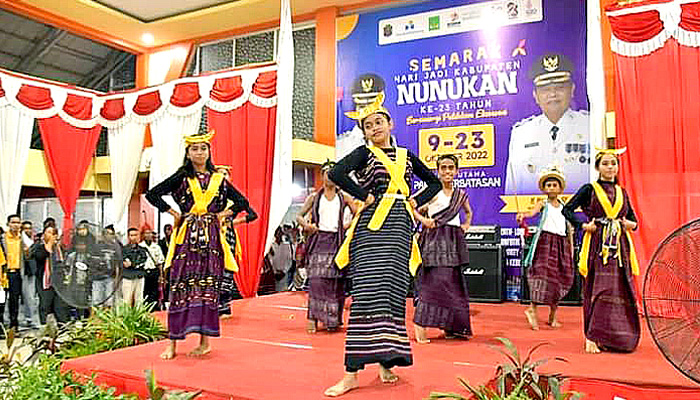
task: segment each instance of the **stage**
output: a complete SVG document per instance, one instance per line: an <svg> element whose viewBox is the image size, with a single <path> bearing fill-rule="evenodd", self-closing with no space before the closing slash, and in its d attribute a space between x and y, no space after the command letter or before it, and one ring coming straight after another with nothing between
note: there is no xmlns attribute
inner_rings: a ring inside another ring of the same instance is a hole
<svg viewBox="0 0 700 400"><path fill-rule="evenodd" d="M212 352L202 358L187 357L186 352L196 346L197 335L179 344L178 355L174 360L165 361L158 358L167 342L153 343L67 361L63 368L89 375L95 372L99 381L115 387L121 392L137 392L145 398L144 369L154 369L159 384L164 387L205 391L199 399L271 400L294 399L324 399L323 391L343 376L343 332L330 334L322 331L312 335L306 333L306 293L290 292L233 302L233 317L222 320L222 337L212 339ZM486 383L493 375L497 364L506 360L488 346L498 344L494 337L506 337L512 340L522 353L541 341L552 343L537 351L538 358L565 357L569 363L551 361L541 371L556 372L575 378L573 387L601 394L592 387L616 387L608 382L618 382L617 387L634 389L649 388L645 395L624 397L629 400L636 398L700 398L700 387L677 372L663 357L654 344L645 327L639 348L633 354L608 354L588 355L583 352L582 316L580 307L561 307L559 315L563 327L555 330L548 327L543 322L548 310L540 309L541 331L530 331L523 314L524 306L517 303L490 304L476 303L471 306L474 338L468 341L443 339L439 330L429 330L428 337L433 341L425 346L412 342L414 361L413 367L395 369L401 380L395 384L382 384L377 377L377 366L370 366L359 374L361 388L344 395L343 399L365 399L402 400L426 398L433 391L461 392L456 377L461 376L473 384ZM673 392L652 393L658 388L673 389ZM409 299L409 319L414 310ZM412 324L408 323L409 333L412 337ZM604 398L599 395L586 398Z"/></svg>

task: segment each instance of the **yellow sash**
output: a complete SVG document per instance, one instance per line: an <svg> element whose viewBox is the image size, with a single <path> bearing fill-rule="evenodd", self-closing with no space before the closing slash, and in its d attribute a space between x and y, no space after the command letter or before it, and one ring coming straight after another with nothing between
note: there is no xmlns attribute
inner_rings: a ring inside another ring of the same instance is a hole
<svg viewBox="0 0 700 400"><path fill-rule="evenodd" d="M592 185L596 196L603 208L607 218L612 220L616 219L623 205L623 194L622 189L619 185L615 185L615 203L611 204L609 199L602 186L595 181ZM588 260L592 235L590 232L585 232L579 258L578 268L582 276L587 276L588 270ZM629 245L631 270L633 275L639 275L639 266L637 257L631 234L628 230L623 228L625 232ZM605 257L607 260L607 253Z"/></svg>
<svg viewBox="0 0 700 400"><path fill-rule="evenodd" d="M390 182L386 192L379 201L378 205L368 224L368 229L374 231L379 230L382 226L396 200L403 201L409 215L413 218L412 208L407 199L410 193L410 189L404 178L406 169L407 157L407 149L398 147L396 149L396 161L394 162L380 149L370 145L368 148L385 167L390 175ZM347 232L344 241L335 258L335 262L342 270L349 262L349 251L354 232L361 213L361 210L354 217L350 227ZM417 241L413 236L411 252L409 263L409 269L412 275L416 274L418 268L422 261Z"/></svg>
<svg viewBox="0 0 700 400"><path fill-rule="evenodd" d="M190 215L201 216L208 213L207 208L211 202L217 195L224 178L223 174L219 173L213 173L210 181L205 191L203 191L199 182L196 178L188 178L187 181L195 203L189 211ZM185 219L180 226L176 228L172 235L165 263L165 269L170 267L174 258L176 245L184 243L186 236L188 221ZM238 265L230 248L229 244L226 240L226 225L220 224L219 236L224 256L224 266L228 271L238 272ZM236 250L239 250L239 243Z"/></svg>

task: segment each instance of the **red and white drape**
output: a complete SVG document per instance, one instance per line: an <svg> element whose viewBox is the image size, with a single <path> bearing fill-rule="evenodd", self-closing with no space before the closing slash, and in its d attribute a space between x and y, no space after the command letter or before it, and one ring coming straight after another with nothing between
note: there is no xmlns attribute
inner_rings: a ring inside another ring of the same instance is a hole
<svg viewBox="0 0 700 400"><path fill-rule="evenodd" d="M607 14L612 26L612 39L617 87L615 103L617 136L620 146L626 146L629 151L621 159L621 178L629 192L641 224L636 237L640 263L644 269L660 241L672 231L700 214L700 134L700 26L700 1L653 1L631 8L607 7Z"/></svg>

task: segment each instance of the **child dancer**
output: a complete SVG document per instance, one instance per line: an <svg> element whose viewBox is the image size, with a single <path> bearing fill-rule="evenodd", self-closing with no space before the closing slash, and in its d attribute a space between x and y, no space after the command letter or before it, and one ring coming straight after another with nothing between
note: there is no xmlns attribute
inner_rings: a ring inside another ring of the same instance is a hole
<svg viewBox="0 0 700 400"><path fill-rule="evenodd" d="M550 309L548 324L555 329L561 326L556 317L557 305L559 301L570 289L573 283L572 250L572 230L568 229L566 219L562 213L563 204L559 197L565 187L566 183L564 176L558 168L554 166L541 172L539 180L539 189L547 195L547 199L536 204L533 210L527 213L518 213L517 218L519 224L526 217L531 217L541 212L541 216L537 232L523 264L527 268L526 272L532 304L524 311L532 330L539 330L536 309L537 304L549 305Z"/></svg>

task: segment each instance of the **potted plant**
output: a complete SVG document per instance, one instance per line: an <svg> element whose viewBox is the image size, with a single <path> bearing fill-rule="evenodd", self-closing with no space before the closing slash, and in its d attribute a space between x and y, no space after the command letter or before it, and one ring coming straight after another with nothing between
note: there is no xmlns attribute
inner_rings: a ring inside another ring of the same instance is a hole
<svg viewBox="0 0 700 400"><path fill-rule="evenodd" d="M549 358L534 360L532 358L536 350L548 344L540 343L529 350L526 357L522 360L517 349L508 338L495 338L500 341L503 348L492 347L507 358L508 362L497 366L495 377L485 385L474 387L462 378L457 378L463 388L469 392L470 396L466 397L460 394L434 392L430 394L429 400L447 399L464 400L472 399L479 400L548 400L552 398L556 400L575 400L582 397L581 393L571 392L562 392L561 387L562 378L558 375L541 375L536 369L549 361ZM564 358L556 357L553 360L566 362Z"/></svg>

